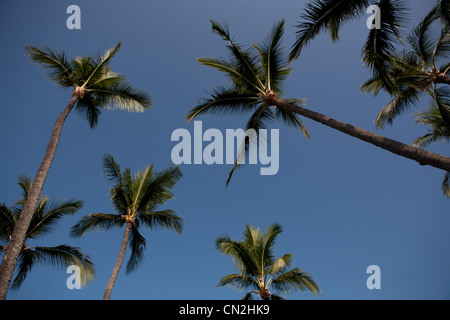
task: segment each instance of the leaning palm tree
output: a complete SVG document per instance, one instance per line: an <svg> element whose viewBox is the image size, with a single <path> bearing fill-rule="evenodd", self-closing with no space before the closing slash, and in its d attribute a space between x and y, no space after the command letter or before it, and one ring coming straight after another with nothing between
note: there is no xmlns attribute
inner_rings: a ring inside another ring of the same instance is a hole
<svg viewBox="0 0 450 320"><path fill-rule="evenodd" d="M141 224L150 229L162 227L168 230L173 230L180 234L183 227L183 219L177 216L172 209L157 210L159 206L163 204L174 196L171 190L182 176L181 172L176 166L160 171L155 171L152 164L144 169L135 173L132 178L129 167L122 170L118 164L111 155L105 154L103 161L106 176L113 184L110 193L111 201L118 214L94 213L83 218L72 228L71 236L79 237L88 231L101 230L108 230L115 227L125 227L124 235L117 260L105 290L103 300L109 300L116 280L124 259L127 245L131 246L131 254L126 267L127 274L135 270L143 260L144 251L146 246L146 241L139 231Z"/></svg>
<svg viewBox="0 0 450 320"><path fill-rule="evenodd" d="M419 115L418 122L429 126L431 132L412 143L417 146L422 147L439 140L446 139L450 124L450 93L449 89L450 81L449 71L450 67L448 60L450 56L450 25L444 25L438 35L434 35L433 28L441 17L441 13L438 7L434 7L407 38L408 47L400 52L392 54L390 61L386 64L385 73L390 80L388 84L376 74L361 87L363 91L377 94L382 90L389 92L393 99L378 113L375 123L381 129L387 124L392 124L394 119L420 101L424 95L428 95L434 103L428 111ZM449 171L445 175L443 189L445 195L450 196L447 183Z"/></svg>
<svg viewBox="0 0 450 320"><path fill-rule="evenodd" d="M151 103L149 95L132 87L126 80L125 76L113 72L110 66L110 62L121 46L120 42L115 48L106 51L104 55L78 57L69 61L65 52L55 52L48 48L41 49L31 46L26 46L26 51L31 60L49 71L50 80L58 86L65 88L73 88L71 98L68 104L58 117L54 126L47 149L31 186L27 200L12 235L11 241L0 269L0 299L6 298L17 260L36 206L56 152L64 122L73 108L85 115L91 127L94 128L98 121L102 110L116 108L129 111L141 112L150 107Z"/></svg>
<svg viewBox="0 0 450 320"><path fill-rule="evenodd" d="M29 273L36 264L49 264L58 267L67 267L73 265L80 267L80 285L86 285L88 281L92 280L94 275L94 265L88 256L82 253L80 248L70 246L65 244L54 247L30 246L28 241L32 242L50 232L52 228L63 216L75 214L82 206L82 201L69 200L53 205L48 197L43 196L39 200L37 205L33 213L33 217L25 237L26 242L22 244L17 266L16 267L16 275L11 284L11 289L15 290L19 289ZM9 245L13 231L21 214L23 206L28 196L31 186L31 180L26 177L19 177L18 185L22 188L22 198L9 208L4 204L0 206L0 252L4 252Z"/></svg>
<svg viewBox="0 0 450 320"><path fill-rule="evenodd" d="M186 118L189 122L202 114L239 113L251 113L251 117L247 124L247 128L259 128L265 126L268 122L280 117L288 124L301 128L307 136L307 133L302 123L296 114L303 116L398 155L417 161L422 165L430 165L450 172L450 158L387 138L374 133L328 117L315 111L309 110L300 105L304 101L300 99L281 99L281 85L289 73L288 60L283 54L280 42L284 29L284 21L279 22L265 41L260 45L255 45L246 49L234 43L226 26L224 26L212 20L212 30L228 42L231 55L230 60L207 58L198 59L201 64L217 69L225 73L231 82L231 86L226 88L220 87L212 91L209 98L203 101L189 112Z"/></svg>
<svg viewBox="0 0 450 320"><path fill-rule="evenodd" d="M281 295L292 293L299 290L303 291L308 290L316 295L320 290L318 286L311 276L298 267L290 269L292 265L293 254L286 254L276 260L273 253L273 248L276 238L282 231L281 225L273 224L268 227L265 233L247 224L243 233L243 241L232 240L228 235L219 237L216 241L217 249L223 254L231 257L237 268L238 273L231 274L222 278L217 286L228 286L240 290L249 290L241 300L250 300L254 299L254 294L264 300L278 300L283 299ZM276 294L271 292L270 287L275 290Z"/></svg>

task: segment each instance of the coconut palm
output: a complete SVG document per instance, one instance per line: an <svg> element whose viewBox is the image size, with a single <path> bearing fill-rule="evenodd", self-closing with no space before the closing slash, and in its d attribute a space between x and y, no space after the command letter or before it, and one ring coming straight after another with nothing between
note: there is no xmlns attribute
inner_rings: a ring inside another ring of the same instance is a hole
<svg viewBox="0 0 450 320"><path fill-rule="evenodd" d="M27 200L17 223L0 269L0 299L6 298L10 282L31 220L49 170L56 152L64 122L73 108L85 115L91 127L94 128L98 121L102 110L116 108L129 111L141 112L145 109L149 108L151 103L149 95L142 91L134 88L127 82L125 76L113 72L110 66L111 60L120 48L121 42L115 47L106 51L103 55L78 57L69 61L65 52L56 52L48 48L41 49L31 46L25 48L30 59L47 70L51 81L58 86L65 88L73 88L71 98L68 104L57 118L46 152L31 186Z"/></svg>
<svg viewBox="0 0 450 320"><path fill-rule="evenodd" d="M443 27L439 35L433 38L432 25L440 18L439 11L435 7L422 21L407 38L408 42L409 48L393 54L390 61L385 70L388 76L391 80L392 85L386 85L379 77L375 76L362 85L362 91L371 92L378 94L380 90L384 90L391 94L393 98L382 110L377 117L376 124L381 129L386 123L392 124L394 118L406 110L419 101L423 94L427 93L434 99L445 99L449 97L447 88L450 83L450 78L447 74L450 69L450 64L448 61L450 54L450 26ZM435 104L442 113L443 119L450 124L450 118L447 111L443 109L443 103Z"/></svg>
<svg viewBox="0 0 450 320"><path fill-rule="evenodd" d="M371 28L368 36L362 50L363 61L366 66L370 68L374 76L378 77L381 82L389 88L396 84L389 76L386 70L390 63L394 52L396 44L402 43L401 28L406 20L409 2L404 0L380 0L376 2L365 0L313 0L307 3L303 14L301 16L301 20L297 27L298 28L296 41L292 47L290 54L290 61L298 58L303 48L307 45L318 35L324 31L329 31L333 41L339 40L339 31L345 23L358 18L364 15L368 18L367 13L371 5L376 5L379 11L380 22L380 26ZM447 0L437 0L433 10L438 14L443 25L450 26L450 2Z"/></svg>
<svg viewBox="0 0 450 320"><path fill-rule="evenodd" d="M231 239L228 235L219 237L216 241L217 249L223 254L231 257L237 268L237 273L231 274L222 278L217 286L229 286L236 289L248 291L242 300L250 300L254 299L254 294L264 300L275 300L284 299L280 296L300 290L301 291L309 290L316 295L320 289L311 276L298 267L292 268L293 258L293 254L286 254L275 260L273 249L277 236L282 232L282 227L277 224L271 224L263 234L259 229L247 224L244 229L242 242ZM274 289L276 294L271 292L270 288Z"/></svg>
<svg viewBox="0 0 450 320"><path fill-rule="evenodd" d="M325 30L329 31L333 41L339 40L339 32L341 28L346 22L360 17L366 13L370 5L376 4L381 18L379 27L374 27L370 29L366 42L363 47L363 62L381 79L387 82L390 80L385 73L385 66L389 59L394 48L394 44L400 40L400 26L404 20L405 10L405 0L380 0L376 3L366 0L314 0L307 3L304 12L301 16L301 21L297 27L298 28L296 41L292 47L290 54L290 60L298 58L303 48L321 32Z"/></svg>
<svg viewBox="0 0 450 320"><path fill-rule="evenodd" d="M302 129L306 136L307 133L301 121L296 114L303 116L396 154L416 161L423 165L430 165L450 172L450 158L437 154L384 137L374 133L328 117L317 112L306 109L302 105L303 99L281 99L281 85L289 73L288 60L283 54L280 42L284 29L284 21L279 22L273 29L268 38L260 45L255 45L246 49L234 43L230 36L227 26L223 26L212 20L212 31L218 34L229 43L228 48L231 54L231 59L227 60L223 59L203 58L198 60L202 64L226 73L232 85L226 88L220 87L212 91L209 98L204 100L190 111L186 117L187 121L191 121L201 114L242 113L251 113L250 119L247 123L247 128L260 128L266 126L268 122L280 117L286 123Z"/></svg>
<svg viewBox="0 0 450 320"><path fill-rule="evenodd" d="M25 241L22 245L16 269L16 275L11 284L11 289L15 290L19 289L29 273L36 264L49 264L58 267L66 267L73 265L80 267L80 284L85 285L89 281L93 279L94 273L94 265L88 256L82 253L80 248L70 246L66 244L53 247L29 245L30 243L47 234L51 231L53 226L63 217L67 215L74 215L82 206L82 201L69 200L52 205L48 197L44 196L39 199L37 206L34 211L32 220L26 234ZM0 206L0 252L4 252L9 245L12 234L30 190L31 186L31 180L24 176L19 178L18 184L22 190L22 198L9 208L4 204Z"/></svg>
<svg viewBox="0 0 450 320"><path fill-rule="evenodd" d="M88 231L101 230L108 230L115 227L125 227L124 235L117 260L105 290L103 300L109 300L117 277L123 262L127 245L131 246L131 254L126 267L127 274L135 270L143 260L146 241L139 231L141 225L150 229L162 227L168 230L173 230L180 234L183 228L183 219L176 215L172 209L158 210L159 206L163 205L168 199L174 198L172 190L182 174L178 167L173 167L160 171L155 171L152 164L148 166L141 171L137 171L132 177L129 167L122 170L111 154L106 154L103 160L104 172L109 181L113 183L110 193L110 197L117 214L101 213L94 213L84 217L72 228L71 235L79 238Z"/></svg>
<svg viewBox="0 0 450 320"><path fill-rule="evenodd" d="M422 147L439 140L445 139L450 127L450 109L449 105L450 93L449 89L450 81L448 74L450 67L448 60L450 53L450 24L444 25L438 35L434 35L433 27L441 17L441 11L437 5L426 16L407 38L408 48L393 54L390 60L386 65L385 72L390 81L388 83L376 75L369 80L361 87L363 91L377 94L383 89L392 96L392 100L384 107L378 115L375 122L378 128L382 128L387 124L392 124L395 117L401 114L416 104L427 94L434 102L432 107L424 113L419 114L417 122L430 126L430 133L415 140L414 145ZM442 189L445 195L449 198L450 194L448 186L448 170L444 178Z"/></svg>

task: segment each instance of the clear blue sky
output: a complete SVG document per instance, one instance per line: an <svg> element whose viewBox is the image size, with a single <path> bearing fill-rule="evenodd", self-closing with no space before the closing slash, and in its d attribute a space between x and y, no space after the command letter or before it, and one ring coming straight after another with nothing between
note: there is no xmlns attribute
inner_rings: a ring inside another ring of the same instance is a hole
<svg viewBox="0 0 450 320"><path fill-rule="evenodd" d="M215 287L221 277L234 271L233 263L215 249L215 239L225 233L239 239L246 222L264 229L271 223L280 223L284 229L275 247L276 256L292 252L296 265L312 275L323 291L316 297L308 292L291 295L287 299L450 299L450 223L449 202L439 190L443 172L397 156L305 119L312 140L308 141L298 132L276 123L271 127L280 129L280 170L276 176L259 176L259 166L245 166L235 174L229 187L224 186L231 165L181 165L184 176L174 190L177 199L168 201L164 208L172 208L186 220L183 235L162 230L142 232L147 240L146 259L137 271L127 276L122 268L111 299L240 299L244 294L231 289ZM134 86L152 94L154 107L142 115L116 111L105 111L97 128L92 131L80 115L73 111L66 122L59 147L43 192L54 199L81 198L85 205L76 216L64 218L54 231L33 243L45 246L64 244L81 247L96 263L96 279L82 290L67 290L65 270L36 266L19 291L9 293L8 299L101 299L118 253L124 230L91 233L77 240L68 236L70 228L82 217L93 212L114 212L108 198L109 185L102 175L101 160L104 153L111 153L122 166L137 170L151 163L159 170L171 165L170 153L175 143L169 140L174 129L183 128L193 131L193 124L184 121L184 117L209 88L226 82L217 71L198 65L197 57L225 55L225 43L210 30L209 18L227 22L239 43L259 42L279 19L286 18L285 47L294 42L295 27L306 1L283 0L97 1L21 1L3 0L0 5L1 72L0 83L0 136L1 164L0 201L10 205L21 195L16 183L18 174L34 175L42 158L55 120L70 98L71 92L54 86L46 77L45 72L26 58L23 48L27 45L63 50L72 56L102 52L122 41L122 47L112 64L114 70L127 75ZM375 130L373 121L377 113L388 101L387 95L372 96L361 93L358 86L370 75L361 62L361 49L368 32L365 19L369 15L344 26L339 43L332 43L328 34L318 37L292 65L294 70L285 87L286 96L306 99L309 108L369 130ZM414 124L413 114L427 107L426 100L411 112L397 119L394 126L384 129L381 134L408 143L426 132L425 127ZM232 129L245 127L246 117L201 117L204 128ZM81 30L68 30L66 8L73 3L81 7ZM381 290L368 290L366 268L373 263L381 268ZM413 0L410 9L411 24L415 24L430 8L433 1ZM448 146L436 144L429 149L448 156Z"/></svg>

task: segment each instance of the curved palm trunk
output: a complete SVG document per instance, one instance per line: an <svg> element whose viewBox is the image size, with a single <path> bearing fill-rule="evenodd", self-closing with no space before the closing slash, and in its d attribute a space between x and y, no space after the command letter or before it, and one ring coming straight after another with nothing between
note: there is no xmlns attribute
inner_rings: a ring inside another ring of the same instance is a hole
<svg viewBox="0 0 450 320"><path fill-rule="evenodd" d="M281 109L299 114L310 119L352 136L398 155L418 162L422 165L429 165L446 171L450 171L450 158L422 149L408 145L402 143L382 136L374 133L328 117L324 115L304 108L293 104L288 103L277 97L270 101L269 105L274 105Z"/></svg>
<svg viewBox="0 0 450 320"><path fill-rule="evenodd" d="M40 196L51 165L55 155L60 138L64 122L80 96L80 91L74 90L70 101L66 107L62 112L57 119L47 148L43 159L37 172L30 189L23 209L14 229L12 236L0 268L0 300L6 299L8 291L18 258L22 248L28 228L32 218L34 210Z"/></svg>
<svg viewBox="0 0 450 320"><path fill-rule="evenodd" d="M133 224L129 221L127 221L123 239L122 243L116 263L113 269L112 273L108 282L104 293L103 300L110 300L110 298L114 285L123 262L131 228Z"/></svg>

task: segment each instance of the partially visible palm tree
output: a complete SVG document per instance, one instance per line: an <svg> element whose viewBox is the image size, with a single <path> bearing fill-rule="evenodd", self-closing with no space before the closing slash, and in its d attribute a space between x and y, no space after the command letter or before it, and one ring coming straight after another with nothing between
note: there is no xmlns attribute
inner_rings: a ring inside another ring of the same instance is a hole
<svg viewBox="0 0 450 320"><path fill-rule="evenodd" d="M376 75L388 83L389 79L385 73L385 66L388 62L390 58L390 53L393 51L395 43L401 39L400 32L400 26L404 20L405 12L405 0L380 0L375 3L368 0L312 0L307 4L303 14L301 16L301 21L297 27L298 28L296 41L292 47L290 54L290 61L298 58L303 48L321 32L327 30L331 35L333 41L339 40L339 31L344 24L365 14L370 5L375 4L379 8L381 17L381 24L380 28L374 28L370 29L366 42L363 47L363 61L372 71Z"/></svg>
<svg viewBox="0 0 450 320"><path fill-rule="evenodd" d="M414 103L418 102L423 94L427 93L434 99L450 97L446 88L450 83L450 78L447 74L450 69L450 64L448 60L450 56L450 26L443 27L439 35L434 37L432 30L433 22L438 21L440 16L436 6L422 21L407 38L409 46L408 50L403 50L397 53L393 53L391 58L384 71L390 79L390 85L387 85L379 76L375 76L362 85L362 91L371 92L378 94L380 90L384 90L391 94L393 98L382 110L377 117L375 123L381 129L386 123L392 124L394 118L411 107ZM442 104L438 102L437 106L442 113L443 119L450 124L450 118L447 111L441 108Z"/></svg>
<svg viewBox="0 0 450 320"><path fill-rule="evenodd" d="M65 88L73 88L71 98L68 104L57 119L45 154L31 186L27 200L17 223L0 269L0 299L5 299L22 246L37 203L40 196L57 148L64 122L73 108L85 115L91 127L94 128L98 121L102 110L116 108L129 111L141 112L150 107L151 103L149 95L142 91L134 88L127 82L125 76L113 72L110 66L110 62L121 46L121 42L114 48L106 51L104 55L78 57L69 61L65 52L55 52L48 48L41 49L31 46L25 48L28 55L32 61L48 70L50 78L56 85Z"/></svg>
<svg viewBox="0 0 450 320"><path fill-rule="evenodd" d="M303 124L296 114L301 115L359 139L396 154L416 161L423 165L430 165L450 172L450 158L387 138L374 133L328 117L317 112L303 108L304 99L281 99L282 92L281 88L282 82L290 72L287 58L283 53L280 44L284 29L284 21L279 22L265 41L260 45L255 45L246 49L234 43L227 28L212 20L212 31L218 34L229 43L228 48L231 54L231 59L227 60L223 59L203 58L199 60L201 64L214 68L226 74L231 82L231 86L227 88L219 87L211 92L210 97L189 111L186 120L191 121L201 114L244 113L251 113L250 118L247 123L247 128L259 129L265 127L267 123L277 118L281 118L285 123L301 129L305 135L309 136ZM235 166L228 177L227 185L234 170L237 166Z"/></svg>
<svg viewBox="0 0 450 320"><path fill-rule="evenodd" d="M450 122L444 120L442 114L442 110L444 110L444 114L450 114L450 101L439 96L434 99L435 104L429 107L427 111L420 113L416 116L416 122L428 126L429 132L426 134L414 140L413 144L419 147L425 147L431 143L440 142L448 143L450 140ZM450 198L450 172L447 171L442 182L442 192L446 197Z"/></svg>
<svg viewBox="0 0 450 320"><path fill-rule="evenodd" d="M273 224L268 227L264 234L258 229L247 224L243 233L243 241L232 240L228 235L220 237L216 240L217 249L223 254L231 257L236 266L238 273L231 274L224 277L220 280L218 286L229 286L236 289L248 291L242 300L250 300L254 299L254 294L264 300L275 300L284 299L280 296L297 291L302 291L309 290L316 296L320 289L311 276L298 267L291 268L293 255L291 254L286 254L277 259L274 257L273 248L276 238L282 231L282 227L277 224ZM274 289L276 294L270 291L270 287Z"/></svg>
<svg viewBox="0 0 450 320"><path fill-rule="evenodd" d="M450 64L448 60L450 56L450 25L446 19L442 20L442 11L439 5L431 10L407 38L409 48L392 54L390 60L385 67L385 74L390 79L389 84L376 74L361 87L363 91L378 94L382 89L391 94L392 99L381 111L378 115L375 122L378 128L382 128L387 124L392 124L394 119L420 101L424 95L428 94L433 102L433 106L427 111L418 115L417 122L429 126L430 132L414 141L413 145L423 147L439 140L448 140L448 134L450 127L450 93L449 89L450 79L448 72L450 68ZM448 169L445 174L442 189L446 196L450 198L449 177ZM434 36L433 27L440 18L444 24L441 28L440 34Z"/></svg>
<svg viewBox="0 0 450 320"><path fill-rule="evenodd" d="M53 205L48 197L43 196L40 199L34 211L32 220L25 237L26 241L22 245L16 270L16 275L11 284L11 289L15 290L19 289L28 274L36 264L49 264L58 267L66 267L73 265L80 267L80 285L86 285L88 281L92 280L94 275L94 265L88 256L82 253L80 248L65 245L61 245L54 247L29 246L29 240L33 241L38 238L50 232L52 228L63 216L75 214L82 206L82 201L69 200ZM18 183L22 190L22 198L9 209L5 204L0 206L0 252L4 252L9 245L12 234L28 195L31 185L31 180L26 177L19 177Z"/></svg>
<svg viewBox="0 0 450 320"><path fill-rule="evenodd" d="M141 224L150 229L162 227L168 230L173 230L180 234L183 228L183 219L176 215L172 209L158 210L158 207L174 197L172 190L182 174L178 167L173 167L160 171L155 171L152 164L141 171L136 172L132 177L129 167L123 170L110 154L105 154L103 161L106 176L113 185L110 191L111 201L118 214L94 213L84 217L72 228L71 236L79 237L88 231L101 230L108 230L115 227L125 227L124 236L117 260L105 290L103 300L109 300L117 277L123 262L127 245L131 246L131 254L126 267L126 273L134 271L143 260L146 241L139 231Z"/></svg>
<svg viewBox="0 0 450 320"><path fill-rule="evenodd" d="M387 68L392 61L393 54L395 51L395 46L402 43L402 29L407 19L409 1L403 0L381 0L374 2L367 0L311 0L306 6L304 12L301 16L301 20L297 27L298 28L296 41L291 49L290 56L291 61L299 57L303 48L322 32L327 31L329 32L333 41L339 40L339 31L345 23L365 15L366 20L368 18L367 11L370 5L376 5L379 10L381 23L380 28L374 28L370 29L369 34L362 50L363 62L372 72L373 76L377 77L388 89L395 84L389 76L387 72ZM433 10L439 17L443 25L450 26L450 2L447 0L436 0Z"/></svg>

